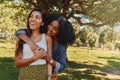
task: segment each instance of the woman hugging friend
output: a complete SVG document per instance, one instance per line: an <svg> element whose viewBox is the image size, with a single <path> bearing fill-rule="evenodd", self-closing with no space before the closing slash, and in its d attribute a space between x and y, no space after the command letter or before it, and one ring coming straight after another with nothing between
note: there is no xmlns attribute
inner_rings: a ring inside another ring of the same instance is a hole
<svg viewBox="0 0 120 80"><path fill-rule="evenodd" d="M25 29L21 29L17 31L16 30L16 35L20 41L18 42L22 41L23 43L18 46L21 47L22 44L23 46L23 49L18 49L17 47L16 54L17 55L20 55L20 57L16 58L16 56L15 57L16 65L23 68L23 67L26 68L26 66L31 66L33 63L33 67L36 61L38 61L39 64L39 60L43 60L46 61L47 67L45 70L39 73L39 75L42 75L47 70L47 80L57 80L57 73L60 72L64 71L65 68L67 64L66 59L67 59L67 55L66 52L69 44L73 44L75 39L75 35L72 24L62 15L60 14L54 14L44 15L43 25L42 23L41 26L41 27L35 28L35 27L37 24L36 22L41 20L36 20L37 16L36 15L35 20L31 21L29 19L34 15L31 15L30 13L30 18L28 17L28 24L27 26L32 26ZM30 54L32 57L30 57L25 61L26 62L22 62L22 60L24 61L25 56L27 56L27 58ZM21 71L19 75L20 76L22 74L27 74L30 72L26 73ZM40 79L34 79L37 80L46 80L46 79L42 79L38 78ZM29 50L26 51L26 49L27 47L29 47ZM32 55L28 52L32 52ZM31 59L32 58L36 60L31 60ZM46 45L46 48L43 47ZM18 54L18 52L22 52L20 53ZM32 72L31 70L30 75ZM34 31L34 28L36 29ZM26 52L26 55L24 53ZM40 68L39 72L41 70ZM51 69L52 70L52 74L51 71ZM46 75L43 76L46 77ZM31 12L32 13L35 11ZM52 42L51 40L52 37ZM41 43L40 45L38 44ZM26 46L23 45L28 45ZM37 69L36 71L38 72ZM27 79L30 80L32 79ZM43 43L42 41L43 39ZM24 49L25 47L25 51ZM51 68L52 65L52 69ZM19 80L21 80L20 78ZM39 25L40 27L40 24ZM34 32L34 35L33 33ZM42 44L44 45L41 45ZM51 49L52 47L52 50ZM52 55L51 53L52 52ZM23 65L24 64L26 65ZM37 65L38 67L38 64Z"/></svg>

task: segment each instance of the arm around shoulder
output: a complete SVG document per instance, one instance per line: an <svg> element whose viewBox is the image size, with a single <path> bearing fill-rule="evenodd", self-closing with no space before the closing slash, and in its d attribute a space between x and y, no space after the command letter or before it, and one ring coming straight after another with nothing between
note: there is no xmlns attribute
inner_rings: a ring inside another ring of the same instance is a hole
<svg viewBox="0 0 120 80"><path fill-rule="evenodd" d="M52 56L52 38L50 36L46 35L47 47L48 53L51 58Z"/></svg>
<svg viewBox="0 0 120 80"><path fill-rule="evenodd" d="M20 29L16 31L15 34L17 37L22 34L27 34L27 30L25 29Z"/></svg>
<svg viewBox="0 0 120 80"><path fill-rule="evenodd" d="M28 59L22 59L22 54L23 56L22 50L19 49L19 40L21 40L17 38L16 43L15 57L15 65L18 67L23 67L27 66L31 63L37 60L38 59L34 56Z"/></svg>

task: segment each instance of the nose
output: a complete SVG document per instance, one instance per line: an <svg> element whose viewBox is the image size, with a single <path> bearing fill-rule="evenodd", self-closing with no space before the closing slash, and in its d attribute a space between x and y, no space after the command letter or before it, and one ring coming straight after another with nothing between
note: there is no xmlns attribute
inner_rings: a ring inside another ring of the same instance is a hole
<svg viewBox="0 0 120 80"><path fill-rule="evenodd" d="M53 28L51 27L49 27L49 31L52 31Z"/></svg>
<svg viewBox="0 0 120 80"><path fill-rule="evenodd" d="M35 17L30 17L29 19L34 21L35 19Z"/></svg>

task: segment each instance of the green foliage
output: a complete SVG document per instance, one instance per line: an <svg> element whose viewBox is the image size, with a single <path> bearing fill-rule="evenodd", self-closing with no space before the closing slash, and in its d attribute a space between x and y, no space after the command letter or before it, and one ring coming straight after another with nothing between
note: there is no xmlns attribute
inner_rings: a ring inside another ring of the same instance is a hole
<svg viewBox="0 0 120 80"><path fill-rule="evenodd" d="M100 43L104 44L108 42L110 42L111 38L110 40L111 36L111 34L110 36L111 32L110 28L107 28L105 29L100 33L99 42Z"/></svg>
<svg viewBox="0 0 120 80"><path fill-rule="evenodd" d="M120 51L120 42L116 42L115 45L115 49L119 49Z"/></svg>
<svg viewBox="0 0 120 80"><path fill-rule="evenodd" d="M0 18L0 34L1 32L4 33L14 35L15 31L20 28L22 28L26 26L26 22L27 16L30 10L35 7L38 7L42 9L46 12L51 13L60 13L64 14L67 18L71 18L75 23L73 24L77 35L79 31L79 27L82 25L89 25L93 27L95 26L112 25L113 28L115 26L113 24L117 22L119 22L120 16L119 12L120 6L119 7L120 0L84 0L65 0L67 1L61 0L54 0L56 1L48 0L19 0L19 2L17 3L14 2L14 0L1 0L0 3L0 13L1 11ZM100 44L102 40L103 44L104 43L113 39L116 40L114 39L119 39L119 37L115 38L115 36L110 36L115 34L110 32L109 33L105 34L105 35L101 33L100 36ZM82 43L86 43L86 38L89 36L86 36L86 32L83 31L83 32L84 33L80 32L81 36L81 41ZM112 39L110 39L111 37ZM78 15L75 15L76 14Z"/></svg>
<svg viewBox="0 0 120 80"><path fill-rule="evenodd" d="M1 16L0 21L0 33L3 33L12 35L12 38L14 38L15 31L20 28L23 27L27 26L26 25L26 22L28 10L26 10L23 8L19 6L16 6L14 2L12 1L5 1L5 2L0 4L0 12L1 10L0 18Z"/></svg>
<svg viewBox="0 0 120 80"><path fill-rule="evenodd" d="M81 43L79 38L77 38L75 43L77 46L81 46Z"/></svg>
<svg viewBox="0 0 120 80"><path fill-rule="evenodd" d="M97 35L94 33L92 34L91 34L88 40L89 45L92 50L94 46L95 48L95 44L97 39Z"/></svg>
<svg viewBox="0 0 120 80"><path fill-rule="evenodd" d="M106 49L107 48L110 50L114 50L114 44L112 43L107 43L106 45Z"/></svg>
<svg viewBox="0 0 120 80"><path fill-rule="evenodd" d="M119 22L120 17L119 19L120 13L119 15L120 10L119 12L120 7L120 5L119 7L120 1L118 0L103 0L99 1L99 0L95 2L94 2L92 6L91 4L91 8L90 6L88 10L87 11L89 16L90 14L89 18L97 22L101 21L102 22L108 24L113 24L117 22L118 20Z"/></svg>
<svg viewBox="0 0 120 80"><path fill-rule="evenodd" d="M96 33L94 33L92 28L91 27L87 27L83 29L79 32L78 36L79 35L80 40L84 46L87 46L88 43L91 48L92 49L94 47L97 40L97 36Z"/></svg>
<svg viewBox="0 0 120 80"><path fill-rule="evenodd" d="M80 41L83 43L81 44L86 44L87 42L87 37L88 33L86 29L85 28L83 29L79 32L80 37L79 35Z"/></svg>
<svg viewBox="0 0 120 80"><path fill-rule="evenodd" d="M27 4L31 7L29 8L38 7L44 10L45 12L50 13L57 12L55 13L60 13L64 14L67 18L72 18L76 20L80 25L84 25L97 26L108 25L113 24L119 21L120 17L119 18L120 14L119 15L120 11L120 8L119 3L120 5L120 0L65 0L67 1L63 0L53 0L55 1L49 0L22 0L25 4L29 3ZM82 20L85 19L87 19L91 22L86 22ZM75 16L74 14L81 15L79 16Z"/></svg>

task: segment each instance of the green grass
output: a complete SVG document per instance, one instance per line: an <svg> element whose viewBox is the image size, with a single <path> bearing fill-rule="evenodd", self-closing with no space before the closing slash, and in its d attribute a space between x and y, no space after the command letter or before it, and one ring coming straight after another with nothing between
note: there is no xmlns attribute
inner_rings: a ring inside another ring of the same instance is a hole
<svg viewBox="0 0 120 80"><path fill-rule="evenodd" d="M0 57L0 80L17 80L18 72L18 68L15 67L14 63L13 58L9 57L10 58L6 57L2 57L1 59Z"/></svg>
<svg viewBox="0 0 120 80"><path fill-rule="evenodd" d="M120 80L120 55L119 51L107 50L102 49L98 48L93 49L95 50L89 50L85 47L69 47L67 51L67 55L69 60L68 63L67 67L64 72L60 73L58 79L59 80ZM16 68L14 62L14 58L15 42L8 41L4 41L0 40L0 80L17 80L18 72L19 72L19 68Z"/></svg>

